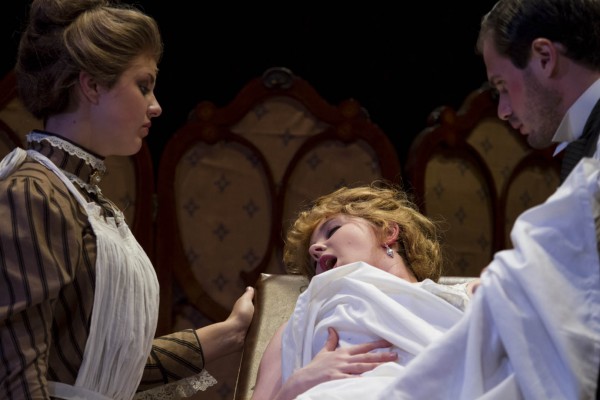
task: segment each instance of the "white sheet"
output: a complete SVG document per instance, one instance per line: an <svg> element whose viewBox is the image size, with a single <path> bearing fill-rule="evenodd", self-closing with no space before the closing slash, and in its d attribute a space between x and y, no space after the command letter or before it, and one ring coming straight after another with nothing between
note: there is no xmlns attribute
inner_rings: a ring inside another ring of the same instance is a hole
<svg viewBox="0 0 600 400"><path fill-rule="evenodd" d="M596 224L600 199L599 181L600 161L585 158L576 167L565 182L547 202L522 214L515 224L511 236L516 249L498 253L482 276L482 283L463 318L442 337L433 343L405 367L396 370L394 378L357 378L323 383L303 394L297 399L344 399L353 398L386 399L590 399L595 397L600 359L600 266L598 258Z"/></svg>
<svg viewBox="0 0 600 400"><path fill-rule="evenodd" d="M337 328L341 347L385 338L396 346L392 349L400 354L398 363L390 363L371 372L369 376L386 377L396 377L398 368L406 364L422 351L425 346L437 339L461 318L463 311L459 308L469 301L463 285L456 287L437 284L429 280L419 283L411 283L362 262L358 262L328 271L313 278L307 290L301 294L283 336L282 375L285 381L294 370L308 363L322 348L328 336L327 328L331 326ZM446 297L449 301L443 300L440 296Z"/></svg>

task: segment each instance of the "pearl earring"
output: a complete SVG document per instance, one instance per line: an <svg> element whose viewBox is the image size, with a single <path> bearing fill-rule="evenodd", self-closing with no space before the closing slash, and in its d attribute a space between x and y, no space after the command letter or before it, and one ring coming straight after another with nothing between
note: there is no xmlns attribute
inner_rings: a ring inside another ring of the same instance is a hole
<svg viewBox="0 0 600 400"><path fill-rule="evenodd" d="M391 258L395 257L394 256L394 251L388 246L390 245L385 244L386 251L386 255Z"/></svg>

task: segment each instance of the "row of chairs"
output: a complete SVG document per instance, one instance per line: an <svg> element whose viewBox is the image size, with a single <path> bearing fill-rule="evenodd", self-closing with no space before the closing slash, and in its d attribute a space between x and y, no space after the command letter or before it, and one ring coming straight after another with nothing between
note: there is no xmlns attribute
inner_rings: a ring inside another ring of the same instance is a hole
<svg viewBox="0 0 600 400"><path fill-rule="evenodd" d="M189 120L171 136L160 156L158 172L154 172L151 154L147 144L135 156L107 158L108 173L102 183L102 190L122 208L134 234L154 262L161 285L161 305L158 333L223 320L245 287L254 284L262 273L276 274L285 273L282 262L283 233L299 209L316 197L340 187L384 179L401 184L412 192L422 212L443 223L448 265L445 275L477 276L496 251L510 247L510 227L519 213L546 199L559 184L558 161L549 151L531 150L519 134L497 118L493 92L485 86L473 91L457 111L447 106L433 110L424 130L416 136L402 165L391 141L354 98L332 106L306 81L286 68L277 67L248 82L228 105L219 108L209 101L200 102L190 114ZM18 98L14 75L11 71L0 83L0 156L17 146L23 146L25 134L34 128L41 128L41 122L29 115ZM233 388L236 379L232 376L220 379L220 384ZM215 398L227 398L228 388L222 385Z"/></svg>

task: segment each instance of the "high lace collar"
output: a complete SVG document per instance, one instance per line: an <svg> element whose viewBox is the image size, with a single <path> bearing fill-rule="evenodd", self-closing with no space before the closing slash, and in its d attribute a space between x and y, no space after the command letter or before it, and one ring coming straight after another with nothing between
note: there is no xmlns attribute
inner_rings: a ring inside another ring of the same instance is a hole
<svg viewBox="0 0 600 400"><path fill-rule="evenodd" d="M98 186L106 172L106 167L103 159L97 156L77 145L55 134L38 130L35 130L27 135L28 148L35 150L47 157L65 173L72 182L76 183L81 187L88 192L97 194L101 191Z"/></svg>

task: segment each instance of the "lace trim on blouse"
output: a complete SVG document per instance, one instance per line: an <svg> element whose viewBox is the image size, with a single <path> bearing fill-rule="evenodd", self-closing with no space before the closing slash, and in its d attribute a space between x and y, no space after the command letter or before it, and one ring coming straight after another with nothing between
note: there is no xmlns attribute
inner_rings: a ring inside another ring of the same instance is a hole
<svg viewBox="0 0 600 400"><path fill-rule="evenodd" d="M57 136L47 134L35 131L31 131L27 136L27 140L30 141L40 142L44 140L48 141L53 146L61 149L69 154L77 157L83 160L94 169L104 174L106 171L106 167L103 161L84 150Z"/></svg>
<svg viewBox="0 0 600 400"><path fill-rule="evenodd" d="M85 183L82 179L75 175L67 171L62 170L64 171L62 172L68 177L71 182L75 183L84 190L88 192L89 193L97 195L97 196L101 194L101 190L97 185Z"/></svg>
<svg viewBox="0 0 600 400"><path fill-rule="evenodd" d="M81 178L70 172L62 170L71 182L75 183L82 189L92 194L97 195L101 194L101 190L98 186L106 171L106 167L103 161L81 148L59 137L38 131L32 131L27 136L28 142L35 142L40 143L45 140L52 146L62 150L68 154L84 161L93 171L89 178L91 183L84 182Z"/></svg>
<svg viewBox="0 0 600 400"><path fill-rule="evenodd" d="M204 369L200 373L184 379L138 393L134 396L134 400L170 400L187 398L192 396L200 391L204 391L217 383L217 380Z"/></svg>

